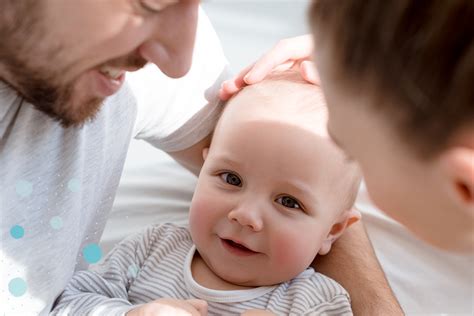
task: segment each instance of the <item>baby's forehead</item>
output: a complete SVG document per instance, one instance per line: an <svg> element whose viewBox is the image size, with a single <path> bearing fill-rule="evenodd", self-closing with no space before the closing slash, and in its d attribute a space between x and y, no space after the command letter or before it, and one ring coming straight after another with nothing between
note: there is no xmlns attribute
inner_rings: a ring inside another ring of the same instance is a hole
<svg viewBox="0 0 474 316"><path fill-rule="evenodd" d="M327 110L322 92L317 86L304 82L278 79L278 80L271 79L258 84L252 85L245 88L229 101L224 110L223 119L236 124L250 120L271 121L278 121L284 123L289 123L303 127L325 137L327 136L327 123L328 115Z"/></svg>

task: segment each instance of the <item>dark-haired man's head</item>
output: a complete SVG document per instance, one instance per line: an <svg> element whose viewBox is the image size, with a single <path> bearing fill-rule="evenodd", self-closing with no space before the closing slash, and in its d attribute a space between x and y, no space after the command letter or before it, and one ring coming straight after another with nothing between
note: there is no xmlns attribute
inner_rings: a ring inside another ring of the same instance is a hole
<svg viewBox="0 0 474 316"><path fill-rule="evenodd" d="M389 0L385 1L371 0L314 0L310 12L311 27L315 36L316 60L329 110L328 130L337 143L360 163L368 189L375 203L385 211L405 224L422 238L443 248L470 250L474 243L474 145L474 35L474 3L468 0L434 1Z"/></svg>

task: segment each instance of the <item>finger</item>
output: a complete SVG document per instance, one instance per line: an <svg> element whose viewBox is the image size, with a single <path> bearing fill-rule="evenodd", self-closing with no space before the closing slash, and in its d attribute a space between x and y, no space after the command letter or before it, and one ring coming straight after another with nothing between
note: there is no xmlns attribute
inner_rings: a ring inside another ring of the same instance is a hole
<svg viewBox="0 0 474 316"><path fill-rule="evenodd" d="M253 63L249 65L240 71L236 76L229 80L224 81L219 91L219 95L220 99L224 101L228 100L231 96L243 88L246 84L243 78L254 65Z"/></svg>
<svg viewBox="0 0 474 316"><path fill-rule="evenodd" d="M226 101L233 95L225 91L221 88L219 91L219 99L223 101Z"/></svg>
<svg viewBox="0 0 474 316"><path fill-rule="evenodd" d="M297 62L293 60L289 60L285 62L273 68L274 69L270 72L277 71L285 71L289 69L292 69L297 63Z"/></svg>
<svg viewBox="0 0 474 316"><path fill-rule="evenodd" d="M224 101L228 100L233 95L247 85L261 81L268 74L274 70L284 70L289 69L295 65L297 61L310 56L313 48L313 43L311 35L304 35L297 37L281 40L271 51L260 58L257 62L246 67L234 78L223 83L219 92L219 98Z"/></svg>
<svg viewBox="0 0 474 316"><path fill-rule="evenodd" d="M201 316L203 316L207 315L207 308L208 306L207 301L198 299L188 299L190 300L186 300L186 302L193 306L196 310L198 310Z"/></svg>
<svg viewBox="0 0 474 316"><path fill-rule="evenodd" d="M244 79L249 72L255 65L255 63L253 63L243 68L234 79L236 85L242 87L246 85L246 81Z"/></svg>
<svg viewBox="0 0 474 316"><path fill-rule="evenodd" d="M223 82L219 91L219 96L221 100L225 101L231 98L235 93L239 91L242 87L238 86L232 79L224 82Z"/></svg>
<svg viewBox="0 0 474 316"><path fill-rule="evenodd" d="M313 43L311 35L305 35L287 39L281 40L272 50L261 57L244 77L244 81L248 84L252 84L260 81L277 66L290 60L296 60L310 57L313 49Z"/></svg>
<svg viewBox="0 0 474 316"><path fill-rule="evenodd" d="M300 71L303 78L307 81L316 85L320 86L320 79L318 71L317 71L315 63L311 61L303 61L300 66Z"/></svg>

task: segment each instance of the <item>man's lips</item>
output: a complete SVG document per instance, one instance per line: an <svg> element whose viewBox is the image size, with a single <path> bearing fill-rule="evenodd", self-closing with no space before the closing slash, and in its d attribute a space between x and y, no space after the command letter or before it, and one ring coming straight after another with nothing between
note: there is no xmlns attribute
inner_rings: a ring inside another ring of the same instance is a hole
<svg viewBox="0 0 474 316"><path fill-rule="evenodd" d="M127 67L123 68L104 65L99 68L93 69L89 72L86 80L88 81L95 96L103 98L110 96L114 94L120 89L123 84L125 80L125 76L127 71L136 71L142 67Z"/></svg>
<svg viewBox="0 0 474 316"><path fill-rule="evenodd" d="M125 80L125 71L115 74L115 77L111 77L96 69L90 72L90 78L93 90L98 97L104 98L112 95L116 93L120 89L122 85Z"/></svg>

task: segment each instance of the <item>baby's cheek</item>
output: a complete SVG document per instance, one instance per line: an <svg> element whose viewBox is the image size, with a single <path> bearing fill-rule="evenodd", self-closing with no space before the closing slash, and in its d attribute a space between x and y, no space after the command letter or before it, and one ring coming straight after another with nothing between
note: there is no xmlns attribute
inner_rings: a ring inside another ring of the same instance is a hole
<svg viewBox="0 0 474 316"><path fill-rule="evenodd" d="M189 226L193 239L199 237L194 235L200 234L201 231L208 229L209 221L208 222L209 203L206 199L198 198L193 198L193 200L190 208L189 221Z"/></svg>
<svg viewBox="0 0 474 316"><path fill-rule="evenodd" d="M275 240L273 252L273 264L289 274L295 274L290 277L290 279L306 269L312 261L311 257L313 252L310 248L307 243L302 242L299 238L292 238L292 236L282 234L282 236L278 236Z"/></svg>

